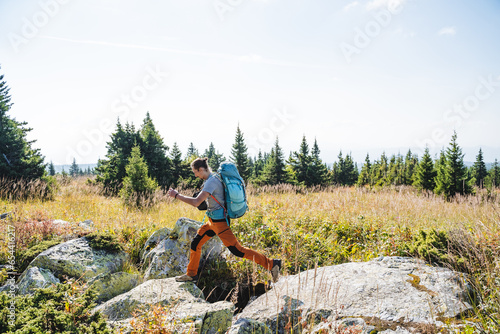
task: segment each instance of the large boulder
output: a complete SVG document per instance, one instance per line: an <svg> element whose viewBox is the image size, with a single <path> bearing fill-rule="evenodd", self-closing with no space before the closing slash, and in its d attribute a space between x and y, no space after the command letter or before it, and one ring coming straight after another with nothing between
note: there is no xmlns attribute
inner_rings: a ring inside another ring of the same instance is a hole
<svg viewBox="0 0 500 334"><path fill-rule="evenodd" d="M137 274L133 274L125 272L117 272L115 273L111 273L101 274L94 277L88 282L90 286L96 289L97 295L96 301L99 303L109 300L114 297L118 295L122 294L132 289L137 286L141 283L141 276Z"/></svg>
<svg viewBox="0 0 500 334"><path fill-rule="evenodd" d="M144 256L148 254L159 242L169 237L172 232L172 229L168 228L165 227L155 231L152 234L146 241L140 253L140 257L142 264L145 260Z"/></svg>
<svg viewBox="0 0 500 334"><path fill-rule="evenodd" d="M202 223L186 218L180 218L171 232L157 243L155 247L144 255L143 262L146 267L144 279L154 279L172 277L186 273L188 263L191 243ZM216 236L203 245L201 261L207 260L207 259L220 257L225 248L219 238Z"/></svg>
<svg viewBox="0 0 500 334"><path fill-rule="evenodd" d="M354 328L369 333L375 327L380 331L403 333L408 329L425 326L440 327L446 319L458 317L472 311L470 298L473 294L472 287L468 284L464 275L447 269L428 266L422 261L410 258L396 257L381 257L368 262L350 263L310 270L293 276L281 277L272 290L261 296L246 307L235 319L251 319L268 326L272 333L286 333L293 327L293 332L312 333L334 333L337 326ZM351 326L343 320L349 318L354 319ZM257 333L265 333L260 329Z"/></svg>
<svg viewBox="0 0 500 334"><path fill-rule="evenodd" d="M60 283L60 280L52 274L52 272L46 269L36 267L32 267L27 269L24 275L20 279L17 285L19 295L20 294L33 294L36 288L45 288L50 286L54 284Z"/></svg>
<svg viewBox="0 0 500 334"><path fill-rule="evenodd" d="M169 331L179 333L193 329L200 333L223 333L230 327L234 310L234 304L224 301L211 304L204 300L203 292L192 283L177 283L173 277L164 279L152 279L145 282L126 293L113 298L95 308L93 312L100 312L105 315L112 326L117 327L126 332L131 330L130 322L134 314L140 310L144 312L156 305L166 306L166 311L161 314L161 319L154 319L170 326Z"/></svg>
<svg viewBox="0 0 500 334"><path fill-rule="evenodd" d="M53 273L57 277L68 276L87 281L98 275L112 273L120 271L128 256L125 252L110 252L106 250L97 250L92 248L86 238L82 238L74 239L54 246L39 254L30 264L28 268L36 267L46 269ZM20 277L21 280L26 275L27 270Z"/></svg>

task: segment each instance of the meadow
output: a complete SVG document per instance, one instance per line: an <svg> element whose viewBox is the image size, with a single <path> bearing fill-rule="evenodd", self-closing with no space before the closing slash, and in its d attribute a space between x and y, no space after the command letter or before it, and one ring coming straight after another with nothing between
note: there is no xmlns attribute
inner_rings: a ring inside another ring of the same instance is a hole
<svg viewBox="0 0 500 334"><path fill-rule="evenodd" d="M410 187L387 187L378 189L335 187L307 189L289 185L280 185L269 187L248 189L250 212L232 223L233 230L243 245L260 251L273 258L281 258L284 262L283 275L295 274L306 269L354 261L366 261L382 255L419 257L435 265L446 266L467 273L479 292L474 313L468 318L486 333L499 331L500 317L500 197L498 193L479 193L473 196L455 198L449 202L431 193L421 193ZM34 199L22 200L0 200L0 213L12 212L11 217L1 221L1 235L5 237L8 224L16 228L16 258L26 258L25 254L36 245L68 233L66 229L50 222L57 219L73 222L92 220L98 230L115 235L131 257L127 271L139 271L139 252L150 234L163 227L172 227L180 216L202 221L204 212L167 197L163 192L156 193L153 207L143 210L124 205L119 198L104 196L99 187L88 182L86 178L58 179L59 188L53 200L45 201ZM209 264L204 267L200 280L207 290L213 292L212 298L228 298L226 289L217 289L218 283L234 290L238 284L255 284L269 280L269 273L253 266L251 262L232 257L226 265ZM8 256L7 243L2 241L0 252L0 263L5 263ZM184 190L180 193L191 194L193 190ZM203 277L211 277L204 284Z"/></svg>

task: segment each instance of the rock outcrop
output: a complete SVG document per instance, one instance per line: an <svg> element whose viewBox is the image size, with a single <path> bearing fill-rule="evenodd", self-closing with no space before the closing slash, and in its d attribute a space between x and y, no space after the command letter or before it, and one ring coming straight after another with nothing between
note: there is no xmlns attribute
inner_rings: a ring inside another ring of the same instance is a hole
<svg viewBox="0 0 500 334"><path fill-rule="evenodd" d="M86 238L83 237L65 242L52 247L39 254L30 264L27 268L36 267L43 268L49 270L57 277L68 276L68 277L81 278L86 281L98 275L103 274L118 272L129 257L125 252L109 252L105 250L96 250L92 248ZM26 274L22 273L21 279Z"/></svg>
<svg viewBox="0 0 500 334"><path fill-rule="evenodd" d="M381 257L368 262L350 263L310 270L293 276L283 277L275 284L274 288L251 303L235 318L253 322L254 333L265 333L267 329L274 333L284 333L294 328L293 332L312 333L335 333L335 327L354 327L364 333L368 333L376 327L379 332L383 329L398 330L403 333L409 328L417 328L421 326L441 326L445 320L462 315L472 310L469 297L473 294L471 287L466 281L463 275L444 268L430 267L422 261L410 258L394 257ZM230 329L235 333L245 333L245 331L233 331L238 322ZM260 324L266 324L266 329Z"/></svg>
<svg viewBox="0 0 500 334"><path fill-rule="evenodd" d="M118 272L112 273L101 274L94 277L87 283L96 289L97 294L97 303L102 303L100 302L106 301L116 296L124 293L130 290L139 285L142 281L141 276L137 274L133 274L125 272Z"/></svg>
<svg viewBox="0 0 500 334"><path fill-rule="evenodd" d="M45 288L50 286L54 284L60 283L60 280L53 275L49 270L43 268L33 267L27 269L25 273L18 282L16 286L18 294L33 294L36 288Z"/></svg>
<svg viewBox="0 0 500 334"><path fill-rule="evenodd" d="M155 321L160 321L173 332L180 333L188 331L202 333L224 333L231 325L234 309L233 303L223 301L211 304L205 301L203 292L192 283L177 283L174 278L148 280L126 293L119 295L95 308L94 311L102 312L107 318L111 325L126 332L130 331L130 321L134 313L141 311L145 312L154 305L160 305L166 307L166 311L162 313L161 319Z"/></svg>
<svg viewBox="0 0 500 334"><path fill-rule="evenodd" d="M159 240L156 246L149 251L145 251L143 258L143 263L146 268L144 276L145 280L172 277L186 273L189 258L191 241L195 237L197 230L201 227L202 223L186 218L181 218L177 221L173 230L166 236L166 229L162 233L154 234L150 237ZM219 238L216 236L203 245L201 262L212 257L218 258L225 248ZM151 242L146 244L151 248ZM165 235L164 239L160 239L162 235Z"/></svg>
<svg viewBox="0 0 500 334"><path fill-rule="evenodd" d="M35 288L46 287L60 282L63 277L79 279L96 288L97 294L97 302L101 302L128 291L141 283L142 279L139 274L132 274L120 271L128 256L124 251L112 252L93 249L86 238L82 237L56 245L39 254L22 274L17 282L18 293L22 294L33 293Z"/></svg>

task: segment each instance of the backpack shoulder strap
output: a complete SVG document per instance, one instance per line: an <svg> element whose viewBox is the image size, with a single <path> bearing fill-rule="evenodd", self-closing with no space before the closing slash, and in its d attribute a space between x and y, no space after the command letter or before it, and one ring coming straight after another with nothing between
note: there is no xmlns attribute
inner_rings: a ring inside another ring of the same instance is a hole
<svg viewBox="0 0 500 334"><path fill-rule="evenodd" d="M213 172L214 177L216 177L222 184L225 189L225 184L222 178L219 173L215 172Z"/></svg>

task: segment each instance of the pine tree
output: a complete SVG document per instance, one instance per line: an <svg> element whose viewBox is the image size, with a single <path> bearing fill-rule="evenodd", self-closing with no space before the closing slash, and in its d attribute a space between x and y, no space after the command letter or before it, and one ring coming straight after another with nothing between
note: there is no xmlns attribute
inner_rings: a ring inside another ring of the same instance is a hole
<svg viewBox="0 0 500 334"><path fill-rule="evenodd" d="M208 158L208 163L212 170L217 171L221 163L225 160L224 155L217 152L216 151L213 143L211 142L208 149L206 150L205 151L203 155Z"/></svg>
<svg viewBox="0 0 500 334"><path fill-rule="evenodd" d="M199 156L199 152L197 148L196 148L192 142L189 145L186 155L186 159L184 160L194 160L194 158L198 158Z"/></svg>
<svg viewBox="0 0 500 334"><path fill-rule="evenodd" d="M406 185L412 185L414 181L415 173L415 171L418 165L418 156L413 154L412 153L409 149L405 158L404 167L404 175L402 183Z"/></svg>
<svg viewBox="0 0 500 334"><path fill-rule="evenodd" d="M271 151L270 155L267 160L265 164L263 169L261 178L263 183L273 185L287 182L287 174L285 169L285 165L284 156L281 148L279 144L278 138L276 138L275 144Z"/></svg>
<svg viewBox="0 0 500 334"><path fill-rule="evenodd" d="M249 179L250 173L251 171L249 167L249 158L247 152L247 147L245 144L243 134L240 129L238 124L235 138L235 142L232 147L231 154L231 159L236 165L239 173L245 182Z"/></svg>
<svg viewBox="0 0 500 334"><path fill-rule="evenodd" d="M334 162L332 168L330 175L331 182L336 185L343 185L344 183L344 164L345 166L343 155L341 150L338 156L338 161Z"/></svg>
<svg viewBox="0 0 500 334"><path fill-rule="evenodd" d="M446 169L447 168L446 155L444 149L442 149L439 155L439 159L436 159L435 166L436 174L435 181L435 185L434 192L439 195L444 194L445 194L447 187L447 185L449 182L447 178Z"/></svg>
<svg viewBox="0 0 500 334"><path fill-rule="evenodd" d="M74 158L69 170L69 175L73 177L75 177L79 175L79 167L77 163L76 164L76 159Z"/></svg>
<svg viewBox="0 0 500 334"><path fill-rule="evenodd" d="M373 185L372 176L372 166L370 160L368 152L367 155L365 159L365 162L362 168L357 181L357 185L360 186L368 185L371 186Z"/></svg>
<svg viewBox="0 0 500 334"><path fill-rule="evenodd" d="M311 176L311 166L312 158L309 154L309 148L305 137L304 135L298 152L293 152L293 153L289 160L290 165L297 183L303 185L308 186L312 185L310 174Z"/></svg>
<svg viewBox="0 0 500 334"><path fill-rule="evenodd" d="M44 158L41 154L39 149L32 148L32 144L36 141L27 141L27 135L33 128L26 128L27 122L18 122L15 118L11 118L8 114L12 105L8 87L5 81L3 81L4 76L0 74L0 177L15 179L25 178L30 180L40 178L46 175L46 167L44 163Z"/></svg>
<svg viewBox="0 0 500 334"><path fill-rule="evenodd" d="M150 177L156 180L161 187L168 187L172 182L172 178L170 174L171 162L166 153L168 149L159 133L156 129L150 116L148 111L139 132L142 140L140 146L143 157L147 164Z"/></svg>
<svg viewBox="0 0 500 334"><path fill-rule="evenodd" d="M463 160L464 155L457 142L457 135L455 131L449 145L444 154L444 162L440 157L439 166L437 170L436 187L436 192L439 194L443 194L446 199L449 199L457 194L467 194L471 192L469 185L469 181L467 178L467 170Z"/></svg>
<svg viewBox="0 0 500 334"><path fill-rule="evenodd" d="M490 188L496 188L500 187L500 166L497 159L496 158L493 164L492 168L489 170L486 183L487 183L489 189Z"/></svg>
<svg viewBox="0 0 500 334"><path fill-rule="evenodd" d="M352 158L352 154L348 154L344 160L344 185L351 186L355 185L358 179L359 175L359 174L356 162L355 164Z"/></svg>
<svg viewBox="0 0 500 334"><path fill-rule="evenodd" d="M486 176L487 178L488 172L485 163L484 164L482 149L480 148L473 167L472 176L474 177L475 181L475 185L481 188L485 187L484 186Z"/></svg>
<svg viewBox="0 0 500 334"><path fill-rule="evenodd" d="M99 159L95 171L97 175L96 180L98 183L102 184L106 191L111 194L117 194L123 180L126 175L126 169L125 169L133 147L142 140L138 132L135 131L135 127L127 122L124 128L118 119L115 132L111 135L111 139L107 144L107 150L106 159Z"/></svg>
<svg viewBox="0 0 500 334"><path fill-rule="evenodd" d="M131 155L126 166L126 175L123 181L123 186L119 193L127 204L133 204L139 206L148 201L150 195L155 191L158 186L155 180L154 180L148 176L148 167L141 154L139 146L137 145L132 148Z"/></svg>
<svg viewBox="0 0 500 334"><path fill-rule="evenodd" d="M49 165L49 174L50 176L54 176L56 174L54 165L52 161L51 161Z"/></svg>
<svg viewBox="0 0 500 334"><path fill-rule="evenodd" d="M183 178L188 178L191 173L189 163L182 160L182 153L178 147L177 143L174 143L170 152L171 169L170 172L172 180L173 188L177 187L179 183Z"/></svg>
<svg viewBox="0 0 500 334"><path fill-rule="evenodd" d="M382 186L387 185L388 164L388 160L386 154L385 156L385 152L383 152L380 159L375 161L372 168L372 176L374 184L378 186Z"/></svg>
<svg viewBox="0 0 500 334"><path fill-rule="evenodd" d="M434 168L434 164L429 152L429 148L426 147L422 159L418 165L415 171L415 178L414 185L420 189L432 191L436 187L435 178L437 173Z"/></svg>
<svg viewBox="0 0 500 334"><path fill-rule="evenodd" d="M251 179L258 184L263 171L265 165L265 161L261 151L259 148L259 152L258 155L254 160L254 165L252 170Z"/></svg>
<svg viewBox="0 0 500 334"><path fill-rule="evenodd" d="M311 153L310 183L313 185L324 185L328 183L328 169L326 165L322 161L320 157L320 150L316 139L315 139Z"/></svg>
<svg viewBox="0 0 500 334"><path fill-rule="evenodd" d="M398 168L396 156L393 154L390 159L389 162L388 171L387 176L385 182L388 185L398 185L399 168Z"/></svg>

